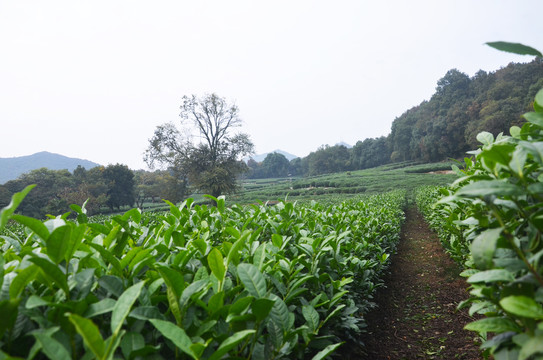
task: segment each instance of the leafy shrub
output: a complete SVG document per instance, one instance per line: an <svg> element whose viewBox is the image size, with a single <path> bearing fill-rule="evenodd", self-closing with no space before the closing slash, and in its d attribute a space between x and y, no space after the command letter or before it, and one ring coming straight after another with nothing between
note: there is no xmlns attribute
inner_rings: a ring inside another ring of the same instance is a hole
<svg viewBox="0 0 543 360"><path fill-rule="evenodd" d="M457 260L465 261L466 269L463 274L471 285L471 298L460 306L470 306L470 313L485 315L483 319L468 324L465 328L478 332L485 341L481 347L498 359L524 359L541 358L543 354L543 245L542 239L543 223L543 89L536 94L533 111L524 115L527 122L521 128L511 127L511 136L498 135L495 139L492 134L483 132L476 137L482 144L481 148L473 153L475 159L466 159L466 170L455 169L462 176L448 189L441 189L444 196L435 209L436 213L430 222L441 216L444 231L440 234L446 247Z"/></svg>
<svg viewBox="0 0 543 360"><path fill-rule="evenodd" d="M469 247L470 243L465 237L462 219L466 219L466 208L460 207L455 204L449 204L445 205L437 202L444 194L449 194L448 188L443 187L426 186L415 189L415 199L419 210L424 216L431 229L437 233L444 248L449 254L458 264L462 265L469 259L470 253Z"/></svg>
<svg viewBox="0 0 543 360"><path fill-rule="evenodd" d="M195 205L191 198L178 207L170 203L170 212L141 215L140 209L131 209L123 215L104 218L102 223L90 223L84 207L71 205L78 218L71 220L65 215L44 221L12 214L30 188L15 196L12 204L0 212L0 230L12 219L23 227L22 231L12 231L0 238L0 288L0 357L17 356L28 358L47 357L52 359L173 358L213 359L230 358L275 359L284 358L324 358L363 328L363 314L372 307L372 292L382 284L381 277L399 238L406 195L402 191L326 206L312 202L306 205L278 202L272 206L259 205L226 207L225 198L214 199L218 206Z"/></svg>

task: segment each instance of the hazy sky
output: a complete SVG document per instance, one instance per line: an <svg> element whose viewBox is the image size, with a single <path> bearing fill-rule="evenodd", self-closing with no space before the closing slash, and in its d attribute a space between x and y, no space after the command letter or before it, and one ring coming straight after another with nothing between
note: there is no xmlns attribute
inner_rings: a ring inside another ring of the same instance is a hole
<svg viewBox="0 0 543 360"><path fill-rule="evenodd" d="M249 1L223 0L211 1L63 0L1 0L0 5L0 157L22 156L45 150L104 164L123 163L134 169L146 168L142 156L157 125L178 121L181 96L214 92L238 104L244 122L243 131L250 134L258 154L279 149L304 157L322 145L343 141L353 145L359 140L389 134L392 121L410 108L431 97L438 81L450 69L455 68L472 76L478 70L494 71L512 62L527 62L533 59L500 52L482 44L489 41L513 41L543 49L543 1L450 0L406 1L329 0Z"/></svg>

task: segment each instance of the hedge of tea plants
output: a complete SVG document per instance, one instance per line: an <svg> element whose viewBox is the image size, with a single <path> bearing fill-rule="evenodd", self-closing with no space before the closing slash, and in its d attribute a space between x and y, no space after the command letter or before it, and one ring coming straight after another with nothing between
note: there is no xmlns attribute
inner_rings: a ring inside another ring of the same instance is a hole
<svg viewBox="0 0 543 360"><path fill-rule="evenodd" d="M146 214L134 209L99 223L90 222L83 207L72 205L74 212L43 221L13 213L30 188L14 196L11 204L0 212L0 287L0 358L51 359L237 359L326 358L345 341L354 338L364 325L363 314L373 306L372 293L381 283L380 279L399 238L405 195L399 191L328 206L313 203L306 205L284 202L271 206L260 205L227 207L224 198L214 199L218 206L194 205L191 198L179 206L170 204L170 212Z"/></svg>
<svg viewBox="0 0 543 360"><path fill-rule="evenodd" d="M434 189L428 188L420 189L417 198L420 207L433 227L438 229L444 246L454 258L467 267L463 274L471 285L471 297L460 306L470 306L470 314L480 314L484 317L467 325L467 329L478 332L484 340L482 348L496 359L543 359L543 112L543 89L537 93L534 104L535 111L523 115L527 121L521 128L515 127L510 129L511 136L498 135L495 139L492 134L483 132L476 137L482 144L471 159L465 159L466 169L457 171L461 177L449 188ZM429 204L438 197L443 196L434 209Z"/></svg>

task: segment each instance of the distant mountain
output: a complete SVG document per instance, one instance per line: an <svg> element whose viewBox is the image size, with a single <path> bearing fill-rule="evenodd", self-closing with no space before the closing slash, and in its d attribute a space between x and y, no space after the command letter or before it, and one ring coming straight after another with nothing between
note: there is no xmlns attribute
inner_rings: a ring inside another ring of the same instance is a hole
<svg viewBox="0 0 543 360"><path fill-rule="evenodd" d="M278 153L284 155L289 161L293 159L298 158L298 156L294 155L282 150L277 149L268 153L261 154L252 156L249 158L251 158L257 162L261 162L265 159L268 154L273 153Z"/></svg>
<svg viewBox="0 0 543 360"><path fill-rule="evenodd" d="M89 169L100 165L99 164L86 160L75 158L71 158L61 155L43 151L32 155L8 158L0 158L0 184L3 184L8 181L18 178L21 174L44 167L53 170L59 170L66 169L71 172L80 165L88 170Z"/></svg>

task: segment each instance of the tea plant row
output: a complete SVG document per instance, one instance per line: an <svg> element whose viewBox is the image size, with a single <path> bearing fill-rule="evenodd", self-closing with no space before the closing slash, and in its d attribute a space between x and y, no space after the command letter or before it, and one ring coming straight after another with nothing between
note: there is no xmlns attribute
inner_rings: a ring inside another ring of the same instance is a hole
<svg viewBox="0 0 543 360"><path fill-rule="evenodd" d="M380 278L398 241L405 197L404 192L398 191L328 206L313 203L305 205L283 202L271 207L260 205L227 207L224 198L215 199L217 207L195 206L191 198L179 206L170 204L170 212L145 214L136 209L98 223L90 222L83 207L71 205L78 218L71 220L67 214L43 221L13 213L30 188L14 196L11 204L0 213L0 248L0 358L101 359L123 358L128 359L209 359L234 358L257 359L304 358L323 359L335 351L343 342L354 338L362 326L364 313L373 306L372 293L381 283ZM5 227L10 219L18 225Z"/></svg>
<svg viewBox="0 0 543 360"><path fill-rule="evenodd" d="M452 257L467 268L463 273L471 285L471 297L460 306L470 306L470 314L479 314L484 317L467 325L467 329L478 332L484 340L482 348L496 359L543 359L543 104L543 89L537 93L534 104L535 111L523 115L527 122L521 127L511 127L510 136L499 135L495 138L489 133L480 133L477 138L482 144L481 148L473 153L474 157L465 160L466 170L455 169L460 177L448 188L420 188L416 198L419 206L432 226L437 229L443 244ZM439 199L438 204L434 207L431 202Z"/></svg>

